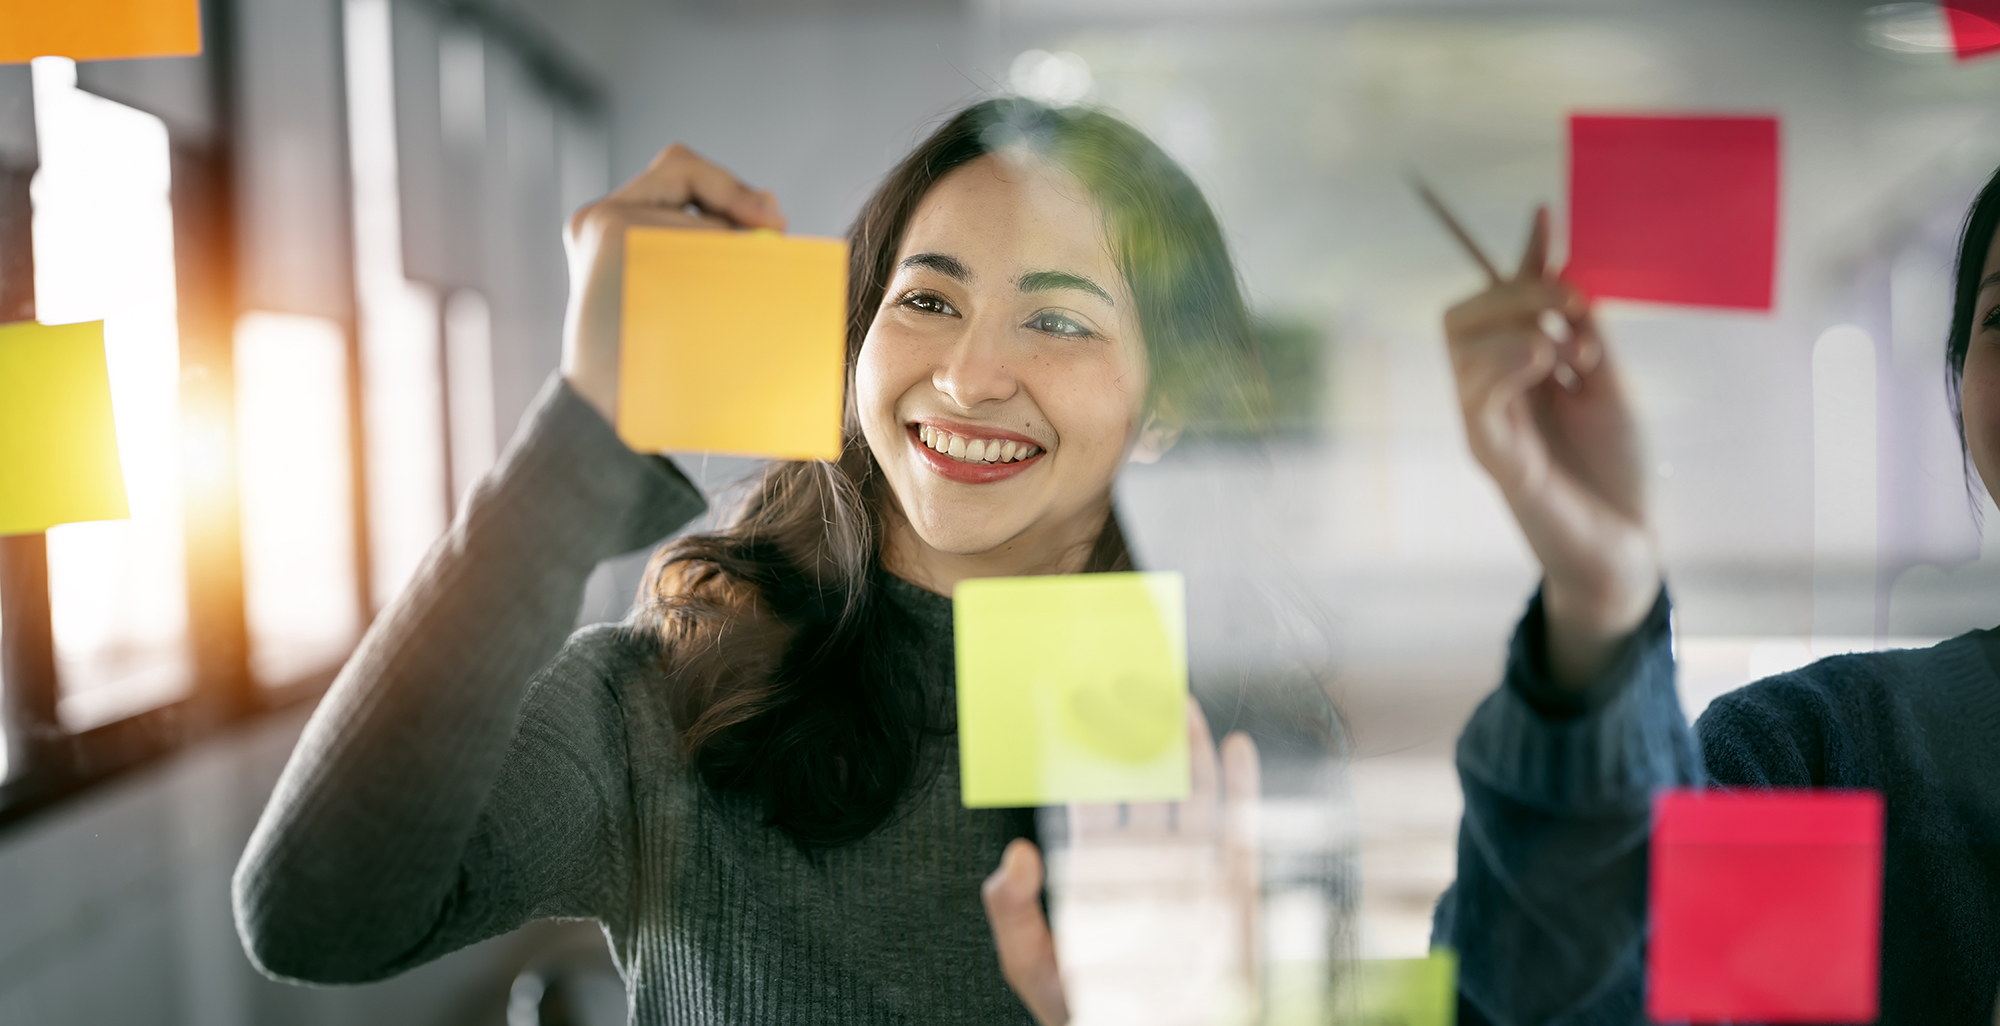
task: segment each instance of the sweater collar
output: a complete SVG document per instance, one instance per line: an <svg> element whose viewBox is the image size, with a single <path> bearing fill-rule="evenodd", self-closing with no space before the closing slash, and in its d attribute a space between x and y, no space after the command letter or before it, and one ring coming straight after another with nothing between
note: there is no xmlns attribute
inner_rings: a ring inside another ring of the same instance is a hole
<svg viewBox="0 0 2000 1026"><path fill-rule="evenodd" d="M879 575L881 591L887 602L916 625L949 637L953 621L953 605L952 600L901 578L884 570Z"/></svg>

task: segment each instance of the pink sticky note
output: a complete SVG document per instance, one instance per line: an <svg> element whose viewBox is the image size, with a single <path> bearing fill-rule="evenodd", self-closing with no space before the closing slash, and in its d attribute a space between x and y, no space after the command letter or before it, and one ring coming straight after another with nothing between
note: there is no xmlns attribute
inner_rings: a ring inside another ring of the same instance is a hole
<svg viewBox="0 0 2000 1026"><path fill-rule="evenodd" d="M1955 55L1960 61L1975 58L2000 49L2000 0L1945 0L1941 5L1952 40Z"/></svg>
<svg viewBox="0 0 2000 1026"><path fill-rule="evenodd" d="M1869 1023L1877 1016L1884 818L1882 797L1874 791L1827 790L1731 791L1675 789L1656 797L1650 864L1651 935L1647 955L1647 1012L1655 1022Z"/></svg>
<svg viewBox="0 0 2000 1026"><path fill-rule="evenodd" d="M1590 295L1695 305L1764 310L1771 309L1777 241L1779 162L1777 119L1766 117L1620 116L1574 115L1571 119L1569 263L1563 275Z"/></svg>

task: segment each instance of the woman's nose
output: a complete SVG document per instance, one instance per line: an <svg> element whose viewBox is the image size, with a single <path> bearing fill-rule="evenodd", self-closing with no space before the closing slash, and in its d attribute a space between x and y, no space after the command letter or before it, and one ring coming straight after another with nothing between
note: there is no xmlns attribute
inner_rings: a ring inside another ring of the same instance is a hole
<svg viewBox="0 0 2000 1026"><path fill-rule="evenodd" d="M1017 379L1007 365L1004 341L990 331L976 330L960 335L933 371L933 386L965 410L987 401L1003 401L1013 396L1020 386Z"/></svg>

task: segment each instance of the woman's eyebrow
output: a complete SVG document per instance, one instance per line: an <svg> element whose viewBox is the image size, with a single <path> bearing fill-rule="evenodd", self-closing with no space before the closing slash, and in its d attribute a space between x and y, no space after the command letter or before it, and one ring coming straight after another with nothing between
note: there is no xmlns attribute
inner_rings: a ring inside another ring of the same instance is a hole
<svg viewBox="0 0 2000 1026"><path fill-rule="evenodd" d="M1987 288L2000 283L2000 271L1996 271L1985 276L1979 284L1978 290L1982 291Z"/></svg>
<svg viewBox="0 0 2000 1026"><path fill-rule="evenodd" d="M919 253L900 261L899 268L925 267L934 270L962 283L970 284L973 277L972 272L963 264L955 258L948 255L936 253Z"/></svg>
<svg viewBox="0 0 2000 1026"><path fill-rule="evenodd" d="M1097 296L1109 305L1116 305L1108 292L1087 277L1063 271L1036 271L1023 274L1015 281L1021 292L1035 292L1070 289L1088 292Z"/></svg>

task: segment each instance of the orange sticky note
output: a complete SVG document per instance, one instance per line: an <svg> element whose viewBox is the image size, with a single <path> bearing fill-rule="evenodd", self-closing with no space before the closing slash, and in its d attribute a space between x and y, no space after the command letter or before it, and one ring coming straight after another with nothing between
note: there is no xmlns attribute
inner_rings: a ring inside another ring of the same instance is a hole
<svg viewBox="0 0 2000 1026"><path fill-rule="evenodd" d="M127 518L129 514L117 445L101 321L48 327L26 322L0 326L0 535L36 533L60 523Z"/></svg>
<svg viewBox="0 0 2000 1026"><path fill-rule="evenodd" d="M845 351L847 244L840 240L752 232L632 227L627 233L617 419L617 434L636 451L705 451L786 459L835 459L840 453Z"/></svg>
<svg viewBox="0 0 2000 1026"><path fill-rule="evenodd" d="M0 63L21 63L43 56L64 56L79 60L96 60L199 55L202 51L199 0L0 0Z"/></svg>

